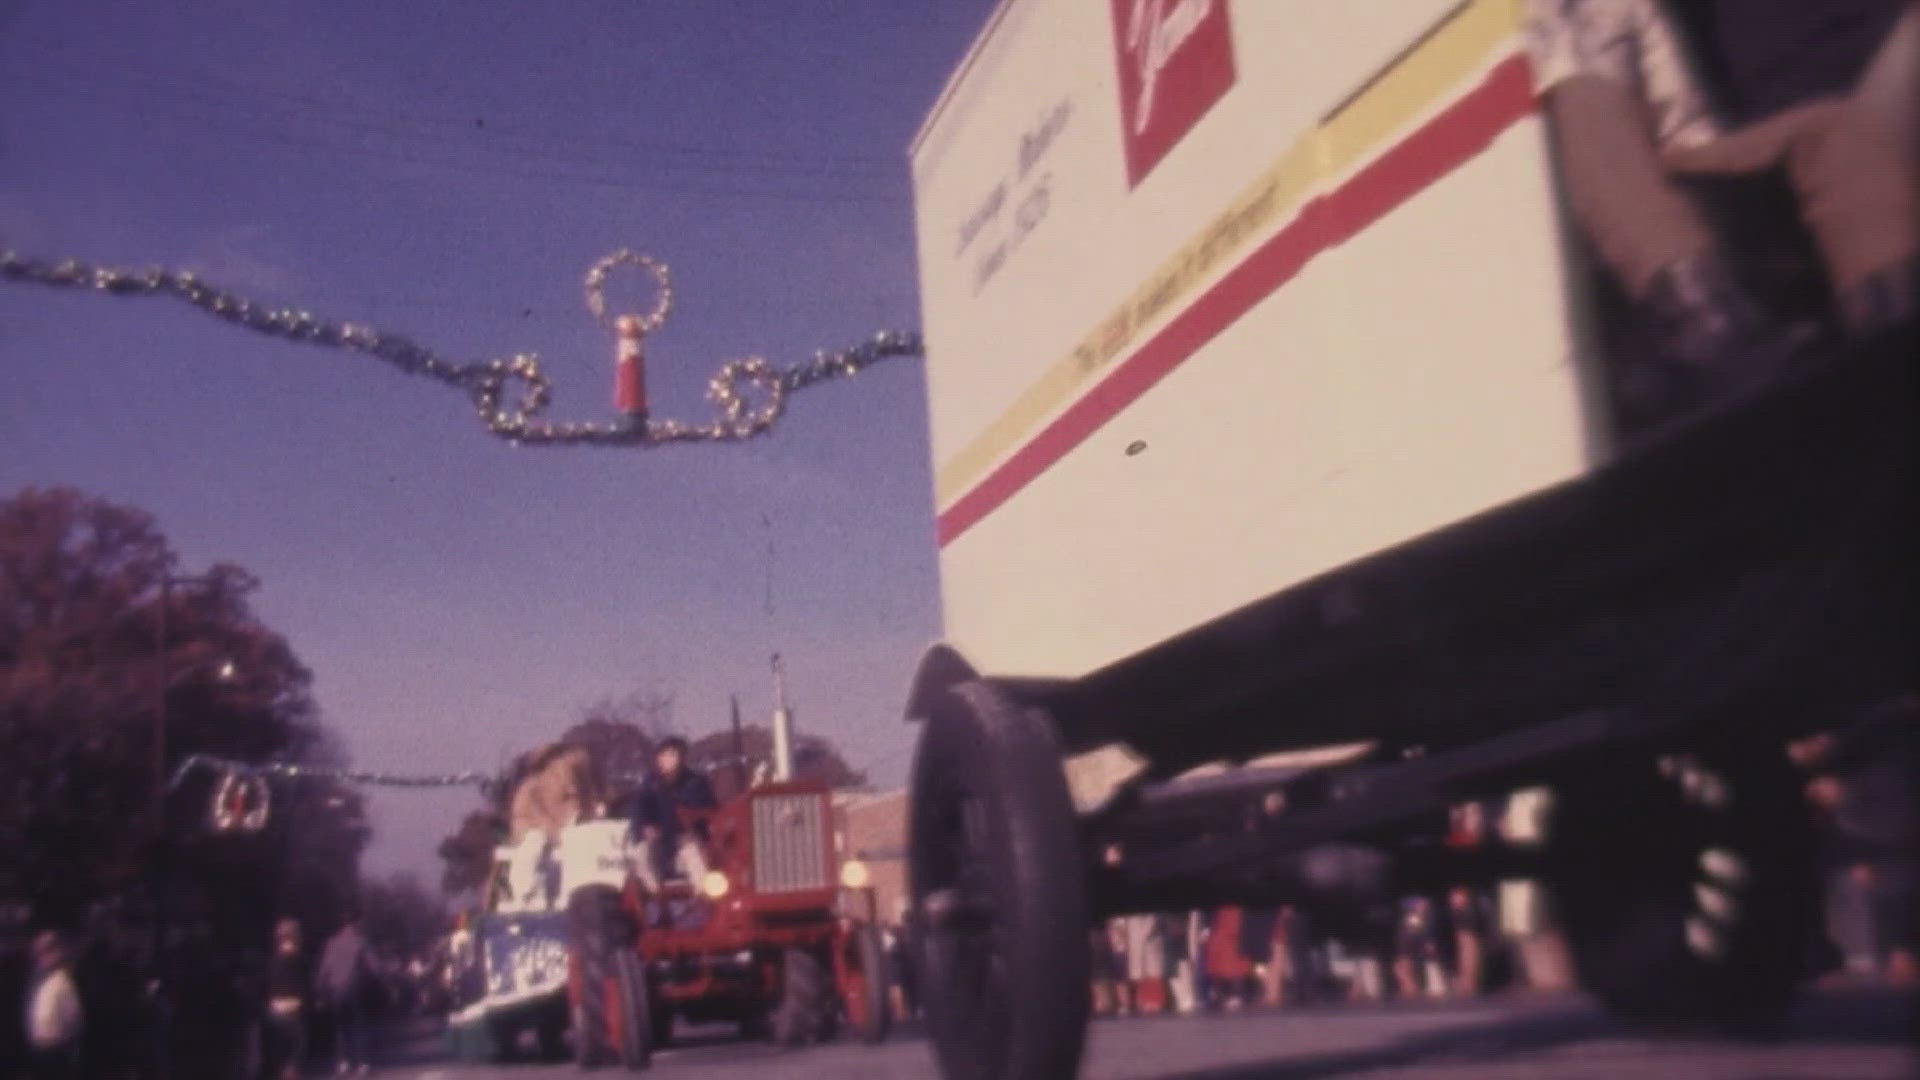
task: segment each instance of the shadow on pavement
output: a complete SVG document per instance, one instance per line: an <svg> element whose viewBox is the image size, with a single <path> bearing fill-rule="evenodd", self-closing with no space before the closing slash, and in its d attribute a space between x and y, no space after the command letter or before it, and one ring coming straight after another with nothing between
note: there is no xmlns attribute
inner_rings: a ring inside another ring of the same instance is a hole
<svg viewBox="0 0 1920 1080"><path fill-rule="evenodd" d="M1633 1036L1635 1031L1581 1002L1530 1015L1401 1038L1380 1046L1167 1075L1160 1080L1323 1080L1389 1068L1402 1068L1441 1061L1454 1066L1475 1061L1493 1062L1507 1056L1604 1038ZM1823 1044L1911 1045L1915 1029L1912 997L1893 991L1868 990L1825 993L1808 999L1795 1010L1786 1032L1772 1044L1818 1043Z"/></svg>
<svg viewBox="0 0 1920 1080"><path fill-rule="evenodd" d="M446 1047L443 1036L445 1024L441 1018L424 1016L381 1026L375 1029L372 1059L381 1069L443 1063L446 1059Z"/></svg>

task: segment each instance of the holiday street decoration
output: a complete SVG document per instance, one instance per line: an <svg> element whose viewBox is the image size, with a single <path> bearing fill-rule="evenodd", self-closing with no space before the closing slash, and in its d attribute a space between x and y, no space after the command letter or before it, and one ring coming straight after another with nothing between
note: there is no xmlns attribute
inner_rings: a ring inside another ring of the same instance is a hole
<svg viewBox="0 0 1920 1080"><path fill-rule="evenodd" d="M657 282L658 292L654 310L646 316L628 314L617 317L610 325L617 337L614 406L628 429L643 428L647 420L648 406L644 375L643 338L662 324L671 309L673 296L669 271L665 264L645 255L622 249L605 257L591 267L586 278L587 306L596 319L606 322L604 284L608 273L619 265L636 265L650 272Z"/></svg>
<svg viewBox="0 0 1920 1080"><path fill-rule="evenodd" d="M347 769L288 762L249 763L202 754L190 754L178 764L168 783L168 791L177 791L194 771L206 770L218 773L209 817L215 832L256 832L266 824L270 808L269 781L275 779L332 781L367 786L426 788L473 786L489 797L499 793L505 778L495 774L476 771L416 774ZM614 773L608 777L611 781L633 783L645 779L638 773Z"/></svg>
<svg viewBox="0 0 1920 1080"><path fill-rule="evenodd" d="M652 275L659 287L655 307L648 315L621 314L610 321L617 338L614 422L556 422L540 419L553 397L551 382L533 353L472 363L456 363L407 338L357 323L329 321L302 310L272 308L203 282L191 272L152 268L138 271L94 266L71 259L55 262L31 259L10 250L0 250L0 281L100 292L118 296L171 296L226 321L269 336L358 352L380 359L406 373L428 377L467 393L489 432L515 444L651 447L670 443L740 441L764 434L783 416L790 394L831 379L850 377L883 360L924 355L918 333L886 330L843 350L815 352L808 360L781 368L758 356L726 361L708 382L707 396L720 415L700 424L651 417L645 387L642 339L660 326L671 309L673 296L666 264L624 248L594 263L586 278L587 304L595 318L607 321L603 287L612 269L634 265Z"/></svg>
<svg viewBox="0 0 1920 1080"><path fill-rule="evenodd" d="M214 771L226 778L327 780L373 786L412 787L416 788L474 786L486 791L498 783L499 778L493 774L473 771L448 773L410 774L347 769L288 762L249 763L197 753L186 756L177 766L169 782L169 790L177 790L194 771L204 769Z"/></svg>
<svg viewBox="0 0 1920 1080"><path fill-rule="evenodd" d="M257 833L266 825L270 807L270 790L264 778L257 774L228 770L223 772L214 789L210 813L210 823L215 833Z"/></svg>

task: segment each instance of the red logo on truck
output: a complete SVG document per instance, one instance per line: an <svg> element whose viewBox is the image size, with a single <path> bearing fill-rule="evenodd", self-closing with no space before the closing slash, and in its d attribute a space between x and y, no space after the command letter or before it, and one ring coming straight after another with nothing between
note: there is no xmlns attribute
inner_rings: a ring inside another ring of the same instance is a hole
<svg viewBox="0 0 1920 1080"><path fill-rule="evenodd" d="M1130 186L1136 186L1235 82L1235 72L1226 0L1111 0L1114 16L1125 146Z"/></svg>

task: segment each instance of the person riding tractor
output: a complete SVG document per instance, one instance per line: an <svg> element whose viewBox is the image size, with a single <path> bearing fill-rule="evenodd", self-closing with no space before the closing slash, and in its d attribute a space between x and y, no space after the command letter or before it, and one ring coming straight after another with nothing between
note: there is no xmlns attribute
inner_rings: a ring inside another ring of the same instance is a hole
<svg viewBox="0 0 1920 1080"><path fill-rule="evenodd" d="M636 872L649 893L658 893L661 883L678 876L696 884L704 879L708 870L703 848L709 839L704 813L718 808L714 788L706 776L686 766L687 743L682 737L672 735L660 742L655 754L655 769L633 799L630 815L632 838L646 847ZM700 815L688 828L689 815Z"/></svg>

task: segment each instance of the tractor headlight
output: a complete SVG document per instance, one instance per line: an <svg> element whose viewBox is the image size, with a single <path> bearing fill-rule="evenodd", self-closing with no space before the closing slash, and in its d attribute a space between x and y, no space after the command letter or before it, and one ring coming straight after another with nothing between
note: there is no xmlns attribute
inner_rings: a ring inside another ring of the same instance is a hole
<svg viewBox="0 0 1920 1080"><path fill-rule="evenodd" d="M843 863L840 870L840 881L843 887L855 890L866 888L870 882L870 874L867 866L862 860L852 859Z"/></svg>
<svg viewBox="0 0 1920 1080"><path fill-rule="evenodd" d="M711 899L718 899L726 895L730 887L730 882L723 872L716 870L711 870L705 874L700 883L702 893Z"/></svg>

